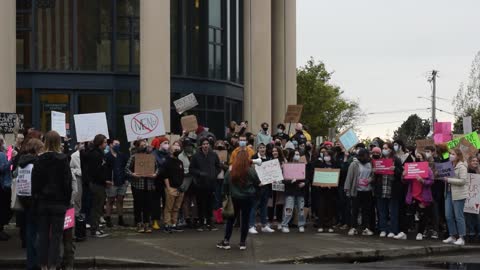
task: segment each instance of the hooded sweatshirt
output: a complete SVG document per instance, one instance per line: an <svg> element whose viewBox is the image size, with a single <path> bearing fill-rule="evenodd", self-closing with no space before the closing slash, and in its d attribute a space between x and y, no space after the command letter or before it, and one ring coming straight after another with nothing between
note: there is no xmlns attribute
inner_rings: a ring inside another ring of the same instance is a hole
<svg viewBox="0 0 480 270"><path fill-rule="evenodd" d="M21 155L18 161L16 170L14 172L15 179L18 175L18 170L26 168L29 164L34 164L38 157L31 154L24 154L26 155ZM31 196L17 196L20 201L24 209L28 209L31 208L32 202Z"/></svg>

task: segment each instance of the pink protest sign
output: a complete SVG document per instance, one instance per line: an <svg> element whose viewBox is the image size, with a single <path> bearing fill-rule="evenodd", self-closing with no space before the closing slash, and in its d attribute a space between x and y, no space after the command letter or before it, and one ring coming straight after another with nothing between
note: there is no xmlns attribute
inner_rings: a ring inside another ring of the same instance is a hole
<svg viewBox="0 0 480 270"><path fill-rule="evenodd" d="M451 122L435 122L434 127L435 134L451 134L452 128L451 130L452 126Z"/></svg>
<svg viewBox="0 0 480 270"><path fill-rule="evenodd" d="M434 134L434 142L438 144L439 143L443 143L448 142L452 140L452 135L450 134Z"/></svg>
<svg viewBox="0 0 480 270"><path fill-rule="evenodd" d="M428 162L413 162L411 163L405 163L404 167L405 171L405 174L404 179L416 179L417 176L424 178L428 177L428 173L429 169Z"/></svg>
<svg viewBox="0 0 480 270"><path fill-rule="evenodd" d="M295 179L298 180L304 180L306 177L305 172L306 164L304 163L287 163L283 165L283 173L284 179L289 180Z"/></svg>
<svg viewBox="0 0 480 270"><path fill-rule="evenodd" d="M64 230L66 230L74 227L75 225L75 209L73 208L71 208L66 211L64 223Z"/></svg>
<svg viewBox="0 0 480 270"><path fill-rule="evenodd" d="M376 169L375 174L386 175L393 175L394 173L395 172L391 169L393 166L393 159L380 159L376 160L373 160L373 167Z"/></svg>

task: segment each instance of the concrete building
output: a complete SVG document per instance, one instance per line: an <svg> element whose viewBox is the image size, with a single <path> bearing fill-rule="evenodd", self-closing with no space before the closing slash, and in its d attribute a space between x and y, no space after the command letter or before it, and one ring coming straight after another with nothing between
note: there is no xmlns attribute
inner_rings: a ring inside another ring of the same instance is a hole
<svg viewBox="0 0 480 270"><path fill-rule="evenodd" d="M181 130L179 116L173 106L173 101L193 92L200 104L189 112L197 115L200 124L208 127L221 137L229 120L248 120L252 131L256 132L263 121L275 124L282 122L287 105L296 103L296 0L34 0L3 0L0 12L0 52L1 112L15 112L24 114L26 124L30 124L43 131L50 129L50 110L66 112L70 129L74 135L73 115L81 113L106 112L110 131L115 137L125 138L123 115L140 111L162 108L167 130L178 134Z"/></svg>

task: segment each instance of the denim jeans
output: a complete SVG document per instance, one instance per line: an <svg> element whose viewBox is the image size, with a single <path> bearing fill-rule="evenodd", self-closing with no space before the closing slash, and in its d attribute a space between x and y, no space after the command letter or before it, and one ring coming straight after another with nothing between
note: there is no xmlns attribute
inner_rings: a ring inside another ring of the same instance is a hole
<svg viewBox="0 0 480 270"><path fill-rule="evenodd" d="M271 189L267 188L268 187L263 187L260 192L260 196L256 198L251 209L250 214L249 223L249 227L251 227L255 226L257 208L259 208L260 216L260 218L262 226L266 226L268 222L268 201L271 196Z"/></svg>
<svg viewBox="0 0 480 270"><path fill-rule="evenodd" d="M464 213L465 217L467 230L469 236L474 236L478 234L480 235L480 214Z"/></svg>
<svg viewBox="0 0 480 270"><path fill-rule="evenodd" d="M358 221L358 216L361 211L362 227L366 228L370 228L370 222L372 206L372 201L373 199L372 192L368 191L358 191L356 197L351 197L352 203L351 228L356 228L357 230L359 226Z"/></svg>
<svg viewBox="0 0 480 270"><path fill-rule="evenodd" d="M302 196L287 196L285 200L285 204L283 214L283 219L282 224L281 222L282 227L287 227L293 216L293 212L295 206L296 207L298 215L298 227L301 227L305 226L304 206L305 202L304 197Z"/></svg>
<svg viewBox="0 0 480 270"><path fill-rule="evenodd" d="M399 201L403 199L397 198L391 198L389 202L390 222L390 228L389 232L396 234L400 233L400 217L399 219L401 201Z"/></svg>
<svg viewBox="0 0 480 270"><path fill-rule="evenodd" d="M380 232L384 232L388 233L392 231L391 230L388 221L390 212L389 209L390 203L390 199L388 198L377 198L377 202L378 218L378 229Z"/></svg>
<svg viewBox="0 0 480 270"><path fill-rule="evenodd" d="M449 235L452 236L458 235L463 238L466 234L466 227L464 214L463 210L464 210L465 199L461 200L452 200L452 195L450 191L448 191L445 198L445 212Z"/></svg>
<svg viewBox="0 0 480 270"><path fill-rule="evenodd" d="M241 212L241 233L240 242L245 244L248 233L250 211L253 204L254 198L250 198L240 199L232 198L234 206L235 215L227 220L225 228L225 235L224 239L229 242L232 235L234 223L235 223L235 216Z"/></svg>

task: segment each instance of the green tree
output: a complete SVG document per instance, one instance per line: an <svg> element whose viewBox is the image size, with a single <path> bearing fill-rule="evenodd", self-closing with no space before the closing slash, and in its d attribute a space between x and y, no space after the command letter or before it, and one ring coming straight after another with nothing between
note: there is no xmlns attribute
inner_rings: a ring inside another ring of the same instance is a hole
<svg viewBox="0 0 480 270"><path fill-rule="evenodd" d="M417 114L411 114L408 118L394 133L394 140L401 140L407 145L414 145L416 140L423 139L427 136L430 131L430 121L425 119L420 118Z"/></svg>
<svg viewBox="0 0 480 270"><path fill-rule="evenodd" d="M329 82L332 74L327 71L323 62L316 62L312 57L305 66L297 69L297 96L298 104L303 104L303 109L301 122L308 125L312 136L328 136L328 128L335 128L337 132L350 127L355 127L355 125L364 115L359 106L358 102L350 100L342 96L343 92L339 87L334 85Z"/></svg>

